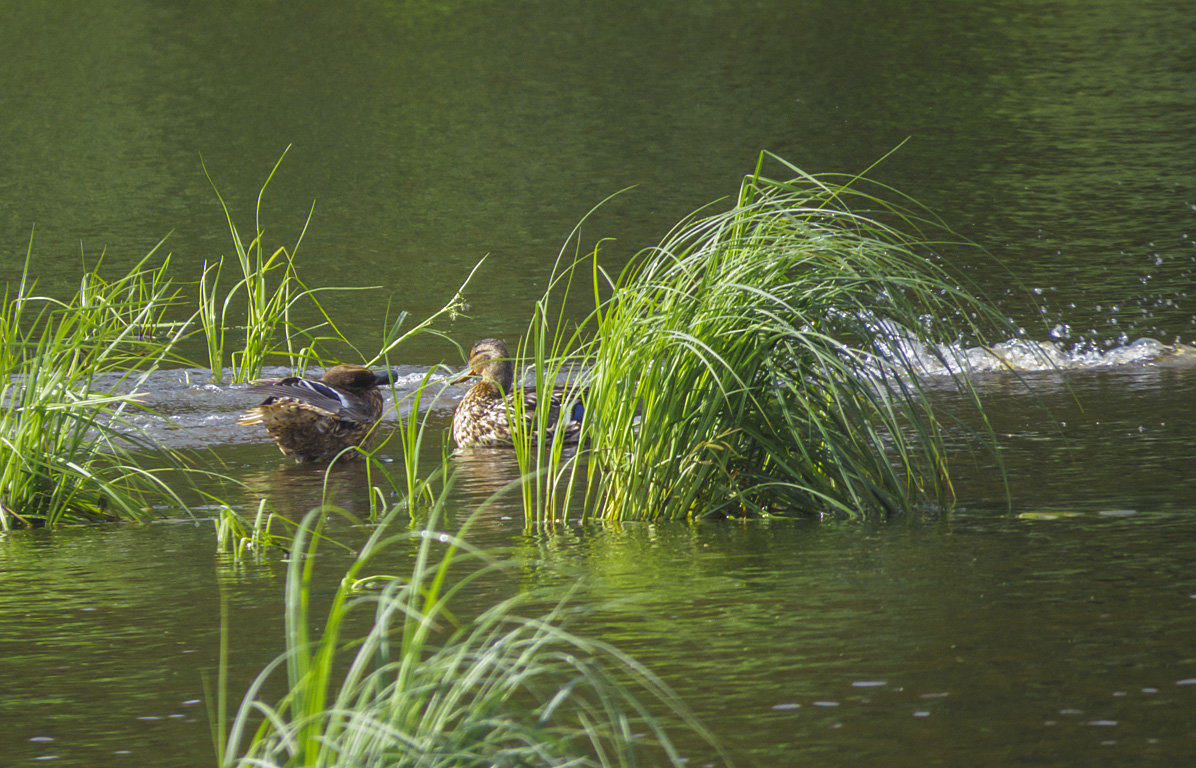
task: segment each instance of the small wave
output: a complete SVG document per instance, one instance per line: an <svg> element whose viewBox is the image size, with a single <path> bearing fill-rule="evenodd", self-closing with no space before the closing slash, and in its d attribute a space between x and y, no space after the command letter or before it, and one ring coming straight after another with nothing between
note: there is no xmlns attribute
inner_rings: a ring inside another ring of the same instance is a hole
<svg viewBox="0 0 1196 768"><path fill-rule="evenodd" d="M971 374L1006 371L1026 372L1094 369L1165 364L1171 366L1196 365L1196 348L1188 345L1169 345L1152 338L1140 338L1126 345L1102 351L1078 345L1067 350L1054 342L1013 339L992 346L964 348L939 344L933 352L924 349L915 359L920 369L931 375Z"/></svg>
<svg viewBox="0 0 1196 768"><path fill-rule="evenodd" d="M925 342L913 332L890 321L872 319L870 324L875 333L873 347L875 354L873 361L877 371L913 371L924 377L963 376L995 372L1037 372L1098 369L1128 366L1164 365L1179 367L1196 365L1196 346L1184 344L1167 344L1146 336L1123 345L1104 350L1085 344L1077 344L1067 348L1055 341L1012 339L989 346L968 346Z"/></svg>

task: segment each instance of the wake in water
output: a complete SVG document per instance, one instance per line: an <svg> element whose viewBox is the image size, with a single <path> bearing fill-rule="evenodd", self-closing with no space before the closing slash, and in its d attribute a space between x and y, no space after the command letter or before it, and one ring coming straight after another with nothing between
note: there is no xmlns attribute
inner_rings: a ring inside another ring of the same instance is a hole
<svg viewBox="0 0 1196 768"><path fill-rule="evenodd" d="M1078 343L1066 349L1060 342L1012 339L990 346L965 347L961 344L926 343L912 331L886 320L872 318L868 323L875 330L874 347L876 354L873 365L878 375L882 370L911 369L925 377L962 376L1000 372L1026 372L1071 371L1147 365L1196 366L1196 346L1184 344L1165 344L1148 336L1103 351L1087 343Z"/></svg>

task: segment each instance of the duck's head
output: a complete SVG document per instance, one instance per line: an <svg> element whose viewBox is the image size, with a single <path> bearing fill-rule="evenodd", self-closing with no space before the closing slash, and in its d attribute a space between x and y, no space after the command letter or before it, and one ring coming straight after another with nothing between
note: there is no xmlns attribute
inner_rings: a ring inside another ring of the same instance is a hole
<svg viewBox="0 0 1196 768"><path fill-rule="evenodd" d="M341 364L330 367L321 378L321 382L340 389L362 391L381 386L388 386L394 381L396 373L392 371L373 372L361 366L349 364Z"/></svg>
<svg viewBox="0 0 1196 768"><path fill-rule="evenodd" d="M504 393L509 393L513 385L515 366L506 345L500 339L488 338L475 343L470 351L469 369L453 382L458 383L472 377L480 377L482 381L497 387Z"/></svg>

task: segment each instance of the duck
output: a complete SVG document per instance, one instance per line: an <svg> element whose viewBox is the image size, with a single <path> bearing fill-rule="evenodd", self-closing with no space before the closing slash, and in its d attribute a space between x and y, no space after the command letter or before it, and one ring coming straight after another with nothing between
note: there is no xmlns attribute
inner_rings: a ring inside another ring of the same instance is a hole
<svg viewBox="0 0 1196 768"><path fill-rule="evenodd" d="M246 391L267 396L260 404L245 411L238 419L240 425L263 425L282 453L301 463L331 461L348 448L361 445L382 416L383 398L379 387L393 383L395 375L392 371L377 373L358 365L340 364L331 367L318 379L291 377L254 383ZM345 451L343 459L352 459L360 455L355 451Z"/></svg>
<svg viewBox="0 0 1196 768"><path fill-rule="evenodd" d="M470 378L479 378L462 397L454 412L451 432L452 438L458 449L473 447L506 447L514 445L508 413L517 414L518 410L511 399L517 395L513 392L515 365L504 342L493 337L477 341L471 349L467 371L451 383L461 383ZM549 439L555 434L569 443L577 443L584 414L583 392L575 387L555 387L550 394ZM534 429L538 396L535 390L525 390L521 393L524 428L530 431Z"/></svg>

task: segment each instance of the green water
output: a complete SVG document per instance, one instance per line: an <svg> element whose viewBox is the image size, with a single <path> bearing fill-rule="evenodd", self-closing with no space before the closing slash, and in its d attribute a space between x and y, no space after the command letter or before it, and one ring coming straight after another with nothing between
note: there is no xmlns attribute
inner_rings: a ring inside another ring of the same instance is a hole
<svg viewBox="0 0 1196 768"><path fill-rule="evenodd" d="M479 258L490 256L469 298L471 315L446 329L461 345L488 334L517 338L570 230L593 206L621 189L581 229L612 270L696 206L730 194L764 148L810 171L860 172L906 138L909 142L870 174L920 199L1000 263L961 248L944 252L1037 341L1056 337L1105 352L1133 338L1194 339L1196 54L1192 15L1181 3L874 2L461 3L3 3L0 128L0 281L18 276L33 226L34 269L46 291L68 291L85 257L130 265L165 235L183 274L231 249L226 223L200 165L201 156L244 229L264 177L287 145L294 145L264 200L268 242L292 243L314 199L316 212L298 257L313 285L378 285L378 290L328 300L362 347L376 346L388 306L423 314L438 308ZM1025 376L1040 394L1028 399L1017 376L987 373L979 388L999 436L1004 476L991 458L963 454L969 428L956 430L958 510L883 523L757 521L525 531L517 508L501 506L476 533L480 544L512 547L568 570L583 602L600 607L585 628L635 654L675 687L743 765L1180 765L1196 752L1190 723L1196 700L1196 472L1196 370L1143 364ZM216 555L210 522L0 534L0 751L5 765L213 765L204 682L215 670L220 594L230 603L233 687L242 686L281 649L282 565L236 565ZM297 514L320 498L316 474L284 466L273 447L228 428L241 401L231 392L180 388L173 406L254 491ZM506 467L463 463L460 511L506 479ZM446 341L422 341L401 352L415 369L461 358ZM360 477L341 477L343 504L364 509ZM690 743L693 766L710 757Z"/></svg>

